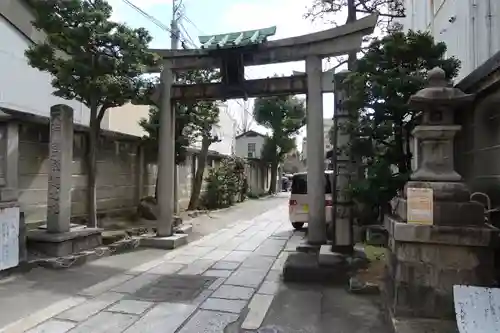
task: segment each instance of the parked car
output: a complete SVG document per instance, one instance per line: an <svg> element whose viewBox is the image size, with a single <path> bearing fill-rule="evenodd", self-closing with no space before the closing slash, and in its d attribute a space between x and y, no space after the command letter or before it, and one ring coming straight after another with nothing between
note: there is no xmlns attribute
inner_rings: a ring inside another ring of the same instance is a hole
<svg viewBox="0 0 500 333"><path fill-rule="evenodd" d="M309 207L307 199L307 173L305 172L293 174L290 199L289 200L289 219L295 229L301 229L305 223L308 223L308 217ZM331 224L332 219L331 212L333 203L332 200L332 193L331 180L332 170L325 170L325 211L327 224Z"/></svg>

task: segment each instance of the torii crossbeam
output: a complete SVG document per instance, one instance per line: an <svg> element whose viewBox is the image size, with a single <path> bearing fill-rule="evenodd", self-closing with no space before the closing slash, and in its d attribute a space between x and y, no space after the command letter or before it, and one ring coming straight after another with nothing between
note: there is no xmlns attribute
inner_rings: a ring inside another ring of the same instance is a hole
<svg viewBox="0 0 500 333"><path fill-rule="evenodd" d="M161 85L156 94L161 104L158 185L158 205L160 211L157 232L159 237L170 236L172 232L174 163L175 159L174 118L172 104L173 100L201 100L282 95L307 94L308 176L309 225L308 240L309 244L325 244L326 238L324 168L323 108L322 93L333 90L333 73L324 74L322 70L322 58L346 54L360 49L363 37L372 33L377 21L377 15L371 15L354 22L334 28L301 36L271 41L266 40L275 33L275 28L200 37L202 49L186 50L152 50L162 58ZM245 80L244 73L245 66L270 64L297 61L306 60L306 74L255 80ZM173 84L173 73L178 70L219 68L222 75L222 82L213 84L187 85ZM151 68L152 72L160 70Z"/></svg>

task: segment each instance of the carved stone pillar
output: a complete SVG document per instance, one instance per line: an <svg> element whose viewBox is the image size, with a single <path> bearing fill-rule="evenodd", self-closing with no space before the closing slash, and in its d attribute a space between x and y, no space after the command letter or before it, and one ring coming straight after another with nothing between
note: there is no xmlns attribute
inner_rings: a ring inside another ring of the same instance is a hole
<svg viewBox="0 0 500 333"><path fill-rule="evenodd" d="M48 190L47 205L47 231L50 233L62 233L70 231L71 207L72 173L73 151L73 109L66 105L56 105L51 108L50 123L50 143L49 154L50 164Z"/></svg>
<svg viewBox="0 0 500 333"><path fill-rule="evenodd" d="M352 117L349 110L345 105L345 101L348 96L348 88L344 81L349 74L348 70L335 74L335 101L333 150L338 150L333 152L335 178L333 182L335 187L335 194L332 214L334 221L335 233L334 231L335 238L333 241L334 246L333 249L342 252L350 252L353 246L352 223L352 201L348 194L348 189L351 178L354 174L353 169L354 164L353 159L349 150L349 144L351 140L351 136L345 129Z"/></svg>

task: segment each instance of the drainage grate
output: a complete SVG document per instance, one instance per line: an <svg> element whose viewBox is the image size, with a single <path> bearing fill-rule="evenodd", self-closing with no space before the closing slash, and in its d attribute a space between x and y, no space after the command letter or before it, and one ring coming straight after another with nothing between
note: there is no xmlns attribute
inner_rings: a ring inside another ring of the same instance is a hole
<svg viewBox="0 0 500 333"><path fill-rule="evenodd" d="M192 275L165 275L154 283L140 289L130 296L132 299L156 302L186 302L193 301L203 290L208 288L216 279L215 277L211 277Z"/></svg>

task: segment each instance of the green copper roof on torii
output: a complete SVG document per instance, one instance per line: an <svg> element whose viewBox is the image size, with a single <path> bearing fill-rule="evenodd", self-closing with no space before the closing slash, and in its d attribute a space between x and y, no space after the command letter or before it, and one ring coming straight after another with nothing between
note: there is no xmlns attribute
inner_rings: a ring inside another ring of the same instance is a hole
<svg viewBox="0 0 500 333"><path fill-rule="evenodd" d="M253 44L258 44L262 43L266 41L268 37L273 36L276 32L276 26L269 28L254 30L215 35L199 36L199 40L202 49L231 48L241 47Z"/></svg>

